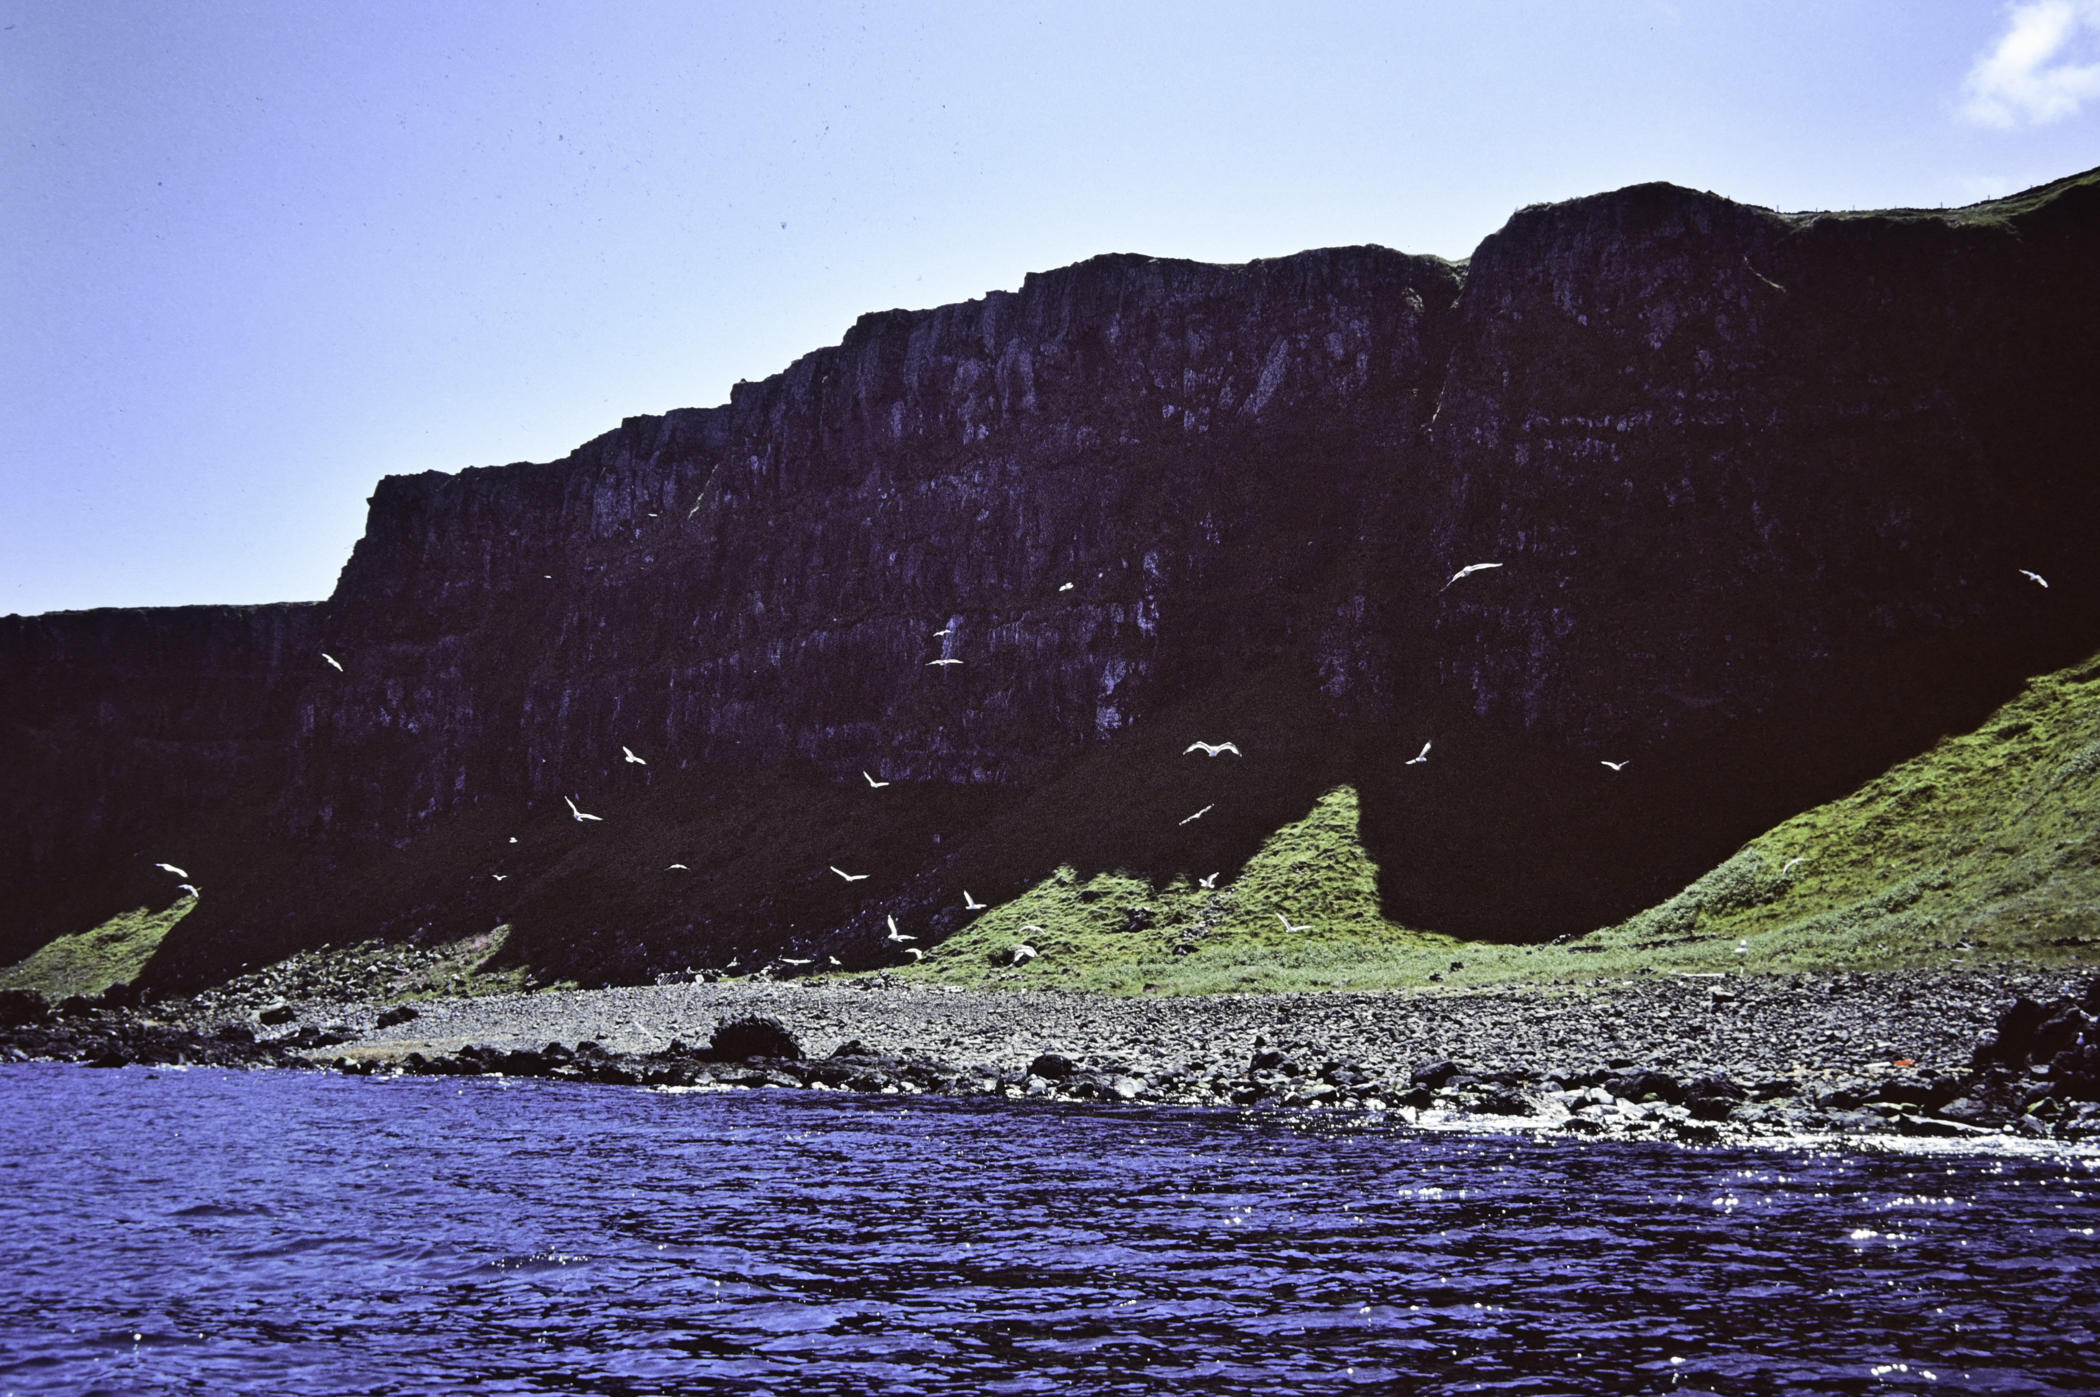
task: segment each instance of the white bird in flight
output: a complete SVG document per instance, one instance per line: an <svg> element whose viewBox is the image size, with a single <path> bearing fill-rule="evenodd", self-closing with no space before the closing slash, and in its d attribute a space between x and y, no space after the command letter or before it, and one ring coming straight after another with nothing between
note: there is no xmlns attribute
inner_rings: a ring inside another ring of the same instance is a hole
<svg viewBox="0 0 2100 1397"><path fill-rule="evenodd" d="M321 657L339 672L343 672L343 666L333 657L325 652L322 652Z"/></svg>
<svg viewBox="0 0 2100 1397"><path fill-rule="evenodd" d="M1018 966L1037 957L1039 953L1032 946L1022 943L1014 946L1010 953L1010 964Z"/></svg>
<svg viewBox="0 0 2100 1397"><path fill-rule="evenodd" d="M1222 752L1228 751L1237 757L1244 755L1234 743L1230 741L1214 744L1197 741L1184 750L1183 756L1201 750L1208 756L1213 758Z"/></svg>
<svg viewBox="0 0 2100 1397"><path fill-rule="evenodd" d="M810 959L801 959L782 957L781 959L784 964L798 966L808 965L814 962Z"/></svg>
<svg viewBox="0 0 2100 1397"><path fill-rule="evenodd" d="M579 822L588 821L597 821L602 822L602 817L582 812L571 798L565 796L564 800L568 805L575 820Z"/></svg>
<svg viewBox="0 0 2100 1397"><path fill-rule="evenodd" d="M174 865L164 862L158 862L155 866L181 878L189 877L186 871Z"/></svg>
<svg viewBox="0 0 2100 1397"><path fill-rule="evenodd" d="M2049 587L2048 582L2038 573L2025 569L2017 569L2023 576L2031 580L2045 589Z"/></svg>
<svg viewBox="0 0 2100 1397"><path fill-rule="evenodd" d="M943 638L953 634L955 628L952 625L932 633L934 638Z"/></svg>
<svg viewBox="0 0 2100 1397"><path fill-rule="evenodd" d="M505 881L508 875L499 874L492 874L493 879L496 881Z"/></svg>
<svg viewBox="0 0 2100 1397"><path fill-rule="evenodd" d="M518 842L517 838L514 836L509 838L508 843L514 844Z"/></svg>
<svg viewBox="0 0 2100 1397"><path fill-rule="evenodd" d="M1428 754L1433 743L1426 740L1424 746L1415 758L1407 760L1404 765L1409 765L1425 763Z"/></svg>
<svg viewBox="0 0 2100 1397"><path fill-rule="evenodd" d="M681 863L675 863L668 866L665 871L680 870L689 871L688 866Z"/></svg>
<svg viewBox="0 0 2100 1397"><path fill-rule="evenodd" d="M879 789L887 786L891 783L887 781L879 781L874 778L864 769L863 773L864 777L868 782L871 788L875 789Z"/></svg>
<svg viewBox="0 0 2100 1397"><path fill-rule="evenodd" d="M646 761L635 754L629 747L622 745L624 760L629 763L647 765Z"/></svg>
<svg viewBox="0 0 2100 1397"><path fill-rule="evenodd" d="M975 901L967 889L965 889L965 905L967 910L981 910L987 907L987 903Z"/></svg>
<svg viewBox="0 0 2100 1397"><path fill-rule="evenodd" d="M1624 761L1614 762L1607 760L1600 761L1600 764L1604 765L1616 772L1622 769L1630 763L1630 758Z"/></svg>
<svg viewBox="0 0 2100 1397"><path fill-rule="evenodd" d="M886 914L886 920L888 927L888 934L885 939L890 942L901 943L913 941L916 937L902 934L896 924L893 916Z"/></svg>
<svg viewBox="0 0 2100 1397"><path fill-rule="evenodd" d="M1479 571L1499 568L1505 565L1499 563L1479 563L1466 566L1454 573L1445 585L1445 589L1457 581L1471 574Z"/></svg>
<svg viewBox="0 0 2100 1397"><path fill-rule="evenodd" d="M1789 860L1783 865L1782 872L1782 876L1789 872L1792 868L1800 863L1805 861L1805 856L1798 856Z"/></svg>
<svg viewBox="0 0 2100 1397"><path fill-rule="evenodd" d="M929 662L928 667L960 665L964 662L960 659L950 658L942 658Z"/></svg>
<svg viewBox="0 0 2100 1397"><path fill-rule="evenodd" d="M189 894L192 899L196 899L201 895L198 889L192 884L185 882L177 885Z"/></svg>
<svg viewBox="0 0 2100 1397"><path fill-rule="evenodd" d="M1286 933L1294 933L1308 931L1314 929L1312 924L1293 925L1281 914L1276 914Z"/></svg>
<svg viewBox="0 0 2100 1397"><path fill-rule="evenodd" d="M904 954L908 955L916 962L923 959L924 952L918 948L907 946L902 948Z"/></svg>
<svg viewBox="0 0 2100 1397"><path fill-rule="evenodd" d="M861 881L866 879L872 875L852 875L832 864L829 869L848 882Z"/></svg>
<svg viewBox="0 0 2100 1397"><path fill-rule="evenodd" d="M1075 584L1070 582L1061 585L1058 590L1061 592L1069 591L1074 589Z"/></svg>
<svg viewBox="0 0 2100 1397"><path fill-rule="evenodd" d="M1204 807L1178 823L1183 826L1199 818L1215 807L1215 803Z"/></svg>
<svg viewBox="0 0 2100 1397"><path fill-rule="evenodd" d="M1214 890L1219 873L1216 872L1204 878L1198 880L1198 886L1205 889Z"/></svg>

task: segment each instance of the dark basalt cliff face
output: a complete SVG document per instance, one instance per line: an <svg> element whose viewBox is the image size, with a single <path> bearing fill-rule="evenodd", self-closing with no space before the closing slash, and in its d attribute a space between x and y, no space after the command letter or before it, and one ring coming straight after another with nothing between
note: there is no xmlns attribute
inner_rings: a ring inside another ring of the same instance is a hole
<svg viewBox="0 0 2100 1397"><path fill-rule="evenodd" d="M1333 781L1356 782L1391 917L1458 933L1545 937L1610 921L1670 891L1759 829L1977 718L2017 681L2095 643L2093 392L2100 358L2100 185L2084 176L2002 203L1943 214L1781 216L1663 185L1522 211L1462 269L1377 248L1338 249L1234 267L1104 256L962 306L865 316L843 339L715 408L633 419L560 462L384 480L335 596L317 606L65 614L0 620L0 755L16 775L0 813L1 959L169 889L154 860L178 862L207 890L152 972L177 981L323 939L514 923L516 955L594 979L776 951L878 960L885 915L952 928L957 888L1008 896L1063 861L1169 875L1231 866ZM1178 755L1191 739L1236 738L1249 755L1230 769Z"/></svg>

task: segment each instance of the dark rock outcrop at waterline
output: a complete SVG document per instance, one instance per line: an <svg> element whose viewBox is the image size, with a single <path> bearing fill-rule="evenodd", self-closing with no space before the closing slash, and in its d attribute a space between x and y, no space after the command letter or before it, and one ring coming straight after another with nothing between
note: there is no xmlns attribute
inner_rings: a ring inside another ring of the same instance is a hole
<svg viewBox="0 0 2100 1397"><path fill-rule="evenodd" d="M1167 875L1230 869L1331 783L1354 783L1389 916L1448 932L1520 939L1588 929L1658 900L1759 830L1976 721L2027 675L2062 665L2100 642L2093 382L2100 381L2100 184L2088 176L1966 211L1787 216L1660 184L1520 212L1463 267L1375 248L1336 249L1231 268L1113 255L960 306L866 316L844 338L715 408L633 419L561 462L386 479L334 597L308 606L61 614L0 620L1 960L174 889L155 860L188 868L205 893L148 973L155 984L197 984L306 944L515 926L506 955L592 982L758 954L882 964L888 914L940 935L960 924L959 889L1009 897L1063 862ZM1186 740L1231 736L1248 752L1240 763L1179 762ZM1435 761L1399 766L1433 736ZM1636 757L1607 783L1598 761Z"/></svg>

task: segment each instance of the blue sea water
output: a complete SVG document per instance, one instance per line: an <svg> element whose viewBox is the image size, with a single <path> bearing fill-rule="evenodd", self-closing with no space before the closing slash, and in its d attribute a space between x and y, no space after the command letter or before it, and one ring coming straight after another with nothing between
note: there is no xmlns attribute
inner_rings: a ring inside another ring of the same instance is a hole
<svg viewBox="0 0 2100 1397"><path fill-rule="evenodd" d="M2100 1392L2100 1170L2087 1158L1752 1151L1423 1134L1376 1120L758 1091L693 1095L493 1078L346 1079L317 1073L114 1070L0 1066L0 1393L1648 1393Z"/></svg>

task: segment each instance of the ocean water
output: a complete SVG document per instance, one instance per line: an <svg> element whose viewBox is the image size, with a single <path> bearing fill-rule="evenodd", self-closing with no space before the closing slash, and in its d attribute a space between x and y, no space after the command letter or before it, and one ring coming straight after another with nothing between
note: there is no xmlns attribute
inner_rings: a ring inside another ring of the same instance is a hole
<svg viewBox="0 0 2100 1397"><path fill-rule="evenodd" d="M682 1094L508 1079L354 1079L315 1073L118 1070L0 1066L0 1393L1651 1393L2100 1392L2100 1169L2089 1157L1752 1151L1422 1134L1375 1119L988 1103L779 1091Z"/></svg>

